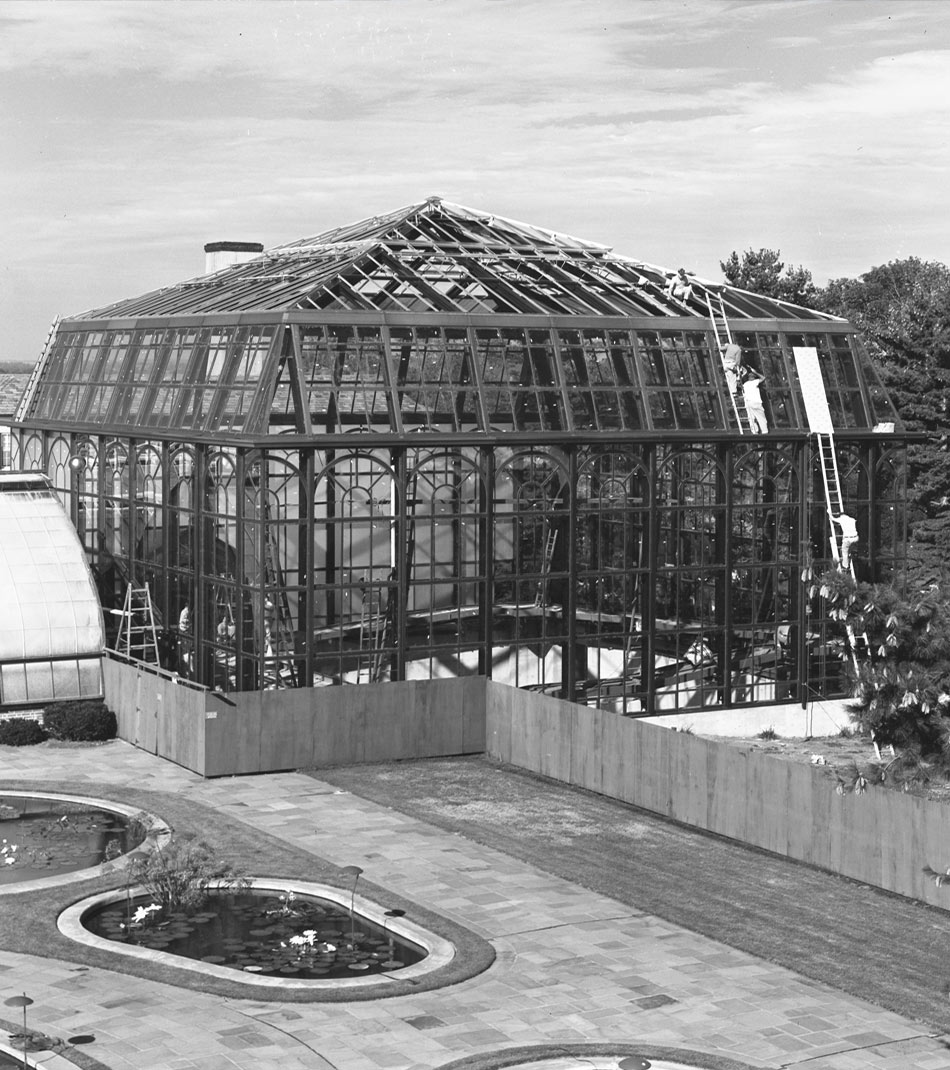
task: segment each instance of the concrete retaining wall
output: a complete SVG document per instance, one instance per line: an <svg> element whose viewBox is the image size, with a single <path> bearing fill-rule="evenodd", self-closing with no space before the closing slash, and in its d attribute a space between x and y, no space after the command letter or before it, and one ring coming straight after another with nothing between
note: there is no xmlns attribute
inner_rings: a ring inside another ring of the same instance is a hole
<svg viewBox="0 0 950 1070"><path fill-rule="evenodd" d="M729 744L672 731L640 721L488 682L486 687L487 751L493 758L609 796L699 828L947 909L947 896L920 872L925 863L940 871L950 865L950 806L893 791L873 788L861 796L836 794L834 777L820 768L773 758Z"/></svg>
<svg viewBox="0 0 950 1070"><path fill-rule="evenodd" d="M326 765L481 753L537 773L609 796L688 824L891 891L946 908L946 895L920 873L925 863L941 871L950 865L950 807L897 792L873 789L860 796L838 795L828 770L777 759L728 744L498 684L479 677L239 694L232 701L147 670L106 658L104 665L107 701L117 714L120 738L208 777Z"/></svg>
<svg viewBox="0 0 950 1070"><path fill-rule="evenodd" d="M479 677L307 689L239 693L226 697L181 682L171 675L105 658L106 701L116 711L120 738L207 777L283 770L313 766L485 752L485 681Z"/></svg>

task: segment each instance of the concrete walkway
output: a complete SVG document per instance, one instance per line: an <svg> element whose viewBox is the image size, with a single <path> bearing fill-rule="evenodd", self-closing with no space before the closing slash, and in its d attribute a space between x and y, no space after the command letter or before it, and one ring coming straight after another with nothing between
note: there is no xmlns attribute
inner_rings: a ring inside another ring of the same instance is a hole
<svg viewBox="0 0 950 1070"><path fill-rule="evenodd" d="M222 999L105 971L0 950L0 999L25 991L34 999L29 1025L59 1037L90 1033L97 1041L82 1049L114 1070L358 1070L435 1068L463 1057L531 1045L584 1043L654 1045L712 1053L759 1067L822 1070L950 1070L950 1048L922 1026L561 880L501 854L298 774L276 774L208 781L120 742L93 748L0 748L0 789L22 779L45 779L53 791L60 781L121 784L190 797L339 865L360 864L368 879L463 924L493 942L498 957L489 971L455 986L417 995L354 1003L290 1004Z"/></svg>

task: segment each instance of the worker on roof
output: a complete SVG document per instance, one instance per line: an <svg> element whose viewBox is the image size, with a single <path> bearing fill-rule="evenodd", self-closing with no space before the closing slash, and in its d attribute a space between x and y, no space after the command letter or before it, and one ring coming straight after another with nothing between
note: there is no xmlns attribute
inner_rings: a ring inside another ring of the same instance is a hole
<svg viewBox="0 0 950 1070"><path fill-rule="evenodd" d="M692 293L692 283L687 274L685 268L680 267L676 274L672 275L668 281L666 293L669 298L677 300L684 303L688 300Z"/></svg>

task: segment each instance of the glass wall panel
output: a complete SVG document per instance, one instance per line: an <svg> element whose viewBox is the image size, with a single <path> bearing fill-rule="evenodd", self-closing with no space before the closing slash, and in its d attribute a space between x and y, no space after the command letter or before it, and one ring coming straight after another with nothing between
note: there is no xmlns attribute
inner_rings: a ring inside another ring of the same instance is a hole
<svg viewBox="0 0 950 1070"><path fill-rule="evenodd" d="M379 425L383 428L393 426L386 369L386 356L380 329L329 326L325 328L306 329L301 332L303 371L312 419L321 429L332 430Z"/></svg>
<svg viewBox="0 0 950 1070"><path fill-rule="evenodd" d="M394 627L398 597L395 536L397 503L395 473L381 455L357 452L334 457L317 477L313 503L313 582L311 586L313 626L314 684L371 682L389 678L396 640Z"/></svg>
<svg viewBox="0 0 950 1070"><path fill-rule="evenodd" d="M407 485L404 565L406 578L407 646L405 675L411 680L474 674L480 672L481 656L479 629L481 609L485 597L481 537L485 519L486 499L477 461L470 450L409 450Z"/></svg>
<svg viewBox="0 0 950 1070"><path fill-rule="evenodd" d="M457 430L478 427L478 415L472 356L466 330L434 328L391 328L390 341L396 376L396 395L404 427L409 428L414 426L443 427Z"/></svg>
<svg viewBox="0 0 950 1070"><path fill-rule="evenodd" d="M565 459L557 450L516 452L497 465L494 495L494 527L491 678L511 685L558 693L562 690L565 670L563 655L568 627L567 601L570 565L570 496Z"/></svg>
<svg viewBox="0 0 950 1070"><path fill-rule="evenodd" d="M550 332L515 329L480 329L476 330L477 357L487 418L490 426L512 427L518 430L561 430L567 426L561 398L556 357Z"/></svg>
<svg viewBox="0 0 950 1070"><path fill-rule="evenodd" d="M645 658L649 658L643 614L650 614L650 478L639 453L586 449L578 466L576 560L577 690L590 704L628 714L643 713L649 672L645 670Z"/></svg>

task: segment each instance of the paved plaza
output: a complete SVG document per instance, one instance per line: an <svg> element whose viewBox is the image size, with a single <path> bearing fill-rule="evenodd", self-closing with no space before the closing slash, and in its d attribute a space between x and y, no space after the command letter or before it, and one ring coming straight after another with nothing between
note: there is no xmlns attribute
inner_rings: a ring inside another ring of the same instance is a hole
<svg viewBox="0 0 950 1070"><path fill-rule="evenodd" d="M667 1054L655 1066L696 1061L681 1052L699 1052L755 1067L831 1070L950 1070L950 1047L928 1028L526 865L500 853L297 773L271 774L209 781L121 742L86 748L0 748L0 789L28 780L87 782L91 788L122 785L188 797L338 865L361 865L373 882L462 924L492 943L497 959L486 972L449 988L373 1001L316 1003L223 999L110 971L0 950L0 996L26 992L34 999L30 1025L56 1037L93 1034L96 1042L81 1049L112 1070L429 1070L469 1057L519 1048L552 1055L557 1046L611 1045ZM593 1057L572 1066L607 1066Z"/></svg>

